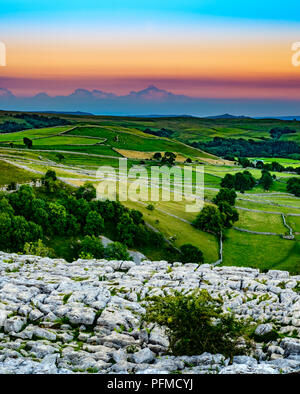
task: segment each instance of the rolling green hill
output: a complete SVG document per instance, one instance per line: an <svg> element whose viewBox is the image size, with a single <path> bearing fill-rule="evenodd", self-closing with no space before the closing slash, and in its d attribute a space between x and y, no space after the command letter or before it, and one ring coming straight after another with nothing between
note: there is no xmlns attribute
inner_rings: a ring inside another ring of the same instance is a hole
<svg viewBox="0 0 300 394"><path fill-rule="evenodd" d="M211 204L214 197L218 192L222 178L227 174L233 174L245 170L233 161L226 160L190 145L194 142L203 148L215 138L260 141L263 146L273 142L290 141L300 144L300 122L265 119L201 119L185 117L179 118L150 118L86 116L55 114L63 124L52 127L30 128L24 119L15 116L19 113L0 112L0 126L7 121L14 121L25 126L26 130L0 134L0 185L6 185L13 181L22 183L39 176L36 172L45 173L48 169L55 170L60 179L75 186L81 186L87 179L97 185L100 181L97 177L97 169L103 165L118 169L119 158L128 157L128 168L138 164L147 169L152 165L160 165L159 161L153 161L153 153L170 151L176 153L176 164L181 166L188 157L195 163L204 165L204 192L206 204ZM295 273L300 273L300 199L288 193L286 188L288 179L300 176L290 172L270 172L276 177L269 191L264 191L261 185L257 185L252 189L244 193L238 193L236 205L240 218L231 229L224 232L223 245L223 264L227 265L250 266L262 269L285 269ZM185 201L160 201L153 203L154 210L147 209L148 202L127 201L123 204L142 212L146 223L162 233L169 244L176 248L186 243L192 243L203 251L205 262L214 264L219 258L219 239L212 234L198 230L191 225L197 214L186 212ZM300 155L292 154L287 157L264 157L260 155L254 156L270 164L275 160L284 166L300 167ZM148 248L145 252L150 259L167 259L166 255L154 248ZM296 130L273 139L270 133L271 129L286 129ZM261 176L261 170L254 168L247 168L257 181ZM24 136L32 140L32 149L27 149L23 141ZM284 223L284 218L292 230L294 238L288 239L289 230ZM42 121L47 123L47 117L52 118L53 114L42 114Z"/></svg>

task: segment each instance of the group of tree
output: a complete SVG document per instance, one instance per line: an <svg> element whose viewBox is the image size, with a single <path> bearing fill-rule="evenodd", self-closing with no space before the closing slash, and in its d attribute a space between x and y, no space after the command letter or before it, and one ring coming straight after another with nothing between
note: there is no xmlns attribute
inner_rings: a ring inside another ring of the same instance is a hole
<svg viewBox="0 0 300 394"><path fill-rule="evenodd" d="M286 167L275 161L274 161L271 163L265 163L261 160L257 160L255 166L253 162L250 163L250 166L255 167L264 170L276 172L294 172L298 174L300 174L300 167L286 166Z"/></svg>
<svg viewBox="0 0 300 394"><path fill-rule="evenodd" d="M245 170L246 171L236 173L235 175L230 174L226 174L222 180L221 183L221 187L223 188L234 189L243 193L244 192L248 190L250 190L256 185L256 181L255 179L249 171Z"/></svg>
<svg viewBox="0 0 300 394"><path fill-rule="evenodd" d="M3 132L7 133L16 132L23 130L35 128L40 128L67 125L71 123L65 119L55 116L50 117L42 115L23 113L13 115L12 114L8 115L13 118L20 120L18 121L8 120L0 124L0 133Z"/></svg>
<svg viewBox="0 0 300 394"><path fill-rule="evenodd" d="M226 188L222 188L213 200L214 205L205 205L201 212L197 216L193 223L193 226L203 231L209 232L218 235L223 231L221 230L232 227L233 223L239 220L239 215L236 209L234 208L236 197L237 196L234 190Z"/></svg>
<svg viewBox="0 0 300 394"><path fill-rule="evenodd" d="M171 138L174 132L175 131L169 130L171 129L162 128L159 130L151 130L150 128L146 128L144 131L144 133L153 135L157 136Z"/></svg>
<svg viewBox="0 0 300 394"><path fill-rule="evenodd" d="M282 135L287 134L296 133L296 130L292 129L291 129L288 127L281 128L277 127L276 127L274 128L273 128L269 131L271 138L275 139L279 139Z"/></svg>
<svg viewBox="0 0 300 394"><path fill-rule="evenodd" d="M29 128L26 124L24 128L24 124L15 122L16 121L6 121L1 124L0 125L0 133L7 133L16 132Z"/></svg>
<svg viewBox="0 0 300 394"><path fill-rule="evenodd" d="M176 159L176 154L175 154L172 152L165 152L163 156L162 155L160 152L156 152L153 156L153 159L161 162L161 164L172 165L173 165Z"/></svg>
<svg viewBox="0 0 300 394"><path fill-rule="evenodd" d="M103 201L94 199L96 192L92 184L87 183L76 191L71 191L62 186L54 171L48 171L43 180L43 187L35 190L27 185L22 185L17 192L1 195L0 200L0 250L11 252L22 252L26 243L34 243L40 240L45 241L54 237L69 237L73 239L81 239L86 236L97 237L105 231L109 231L115 241L121 242L128 247L135 247L151 245L159 248L165 243L162 235L151 230L145 225L142 213L136 210L127 208L117 201ZM94 256L94 249L89 252ZM79 254L81 250L75 248Z"/></svg>
<svg viewBox="0 0 300 394"><path fill-rule="evenodd" d="M287 191L293 194L298 197L300 197L300 179L298 178L290 178L287 183Z"/></svg>
<svg viewBox="0 0 300 394"><path fill-rule="evenodd" d="M268 171L279 172L294 172L298 174L300 174L300 167L296 167L288 166L286 167L282 165L278 162L276 161L272 161L272 163L264 163L263 160L258 160L255 162L245 157L238 157L236 162L244 168L250 167L255 168L256 168ZM232 157L228 159L230 159L235 161L235 157Z"/></svg>
<svg viewBox="0 0 300 394"><path fill-rule="evenodd" d="M273 178L271 174L267 170L263 169L261 172L261 178L259 179L259 183L263 188L263 189L268 191L273 184Z"/></svg>
<svg viewBox="0 0 300 394"><path fill-rule="evenodd" d="M276 139L269 139L263 138L259 141L251 139L237 138L239 139L231 138L214 137L214 139L208 142L193 142L189 144L192 146L201 149L221 157L286 157L291 154L300 153L300 146L294 141L283 141Z"/></svg>
<svg viewBox="0 0 300 394"><path fill-rule="evenodd" d="M93 258L98 259L105 258L111 260L111 259L122 260L132 260L125 245L119 242L113 242L108 244L105 248L100 238L93 235L91 236L87 235L80 241L78 241L73 245L75 250L76 255L83 259L91 259Z"/></svg>

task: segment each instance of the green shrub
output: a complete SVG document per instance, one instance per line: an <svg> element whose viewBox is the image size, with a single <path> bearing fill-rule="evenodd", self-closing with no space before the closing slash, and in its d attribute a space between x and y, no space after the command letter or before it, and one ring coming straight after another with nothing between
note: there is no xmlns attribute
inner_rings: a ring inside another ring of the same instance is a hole
<svg viewBox="0 0 300 394"><path fill-rule="evenodd" d="M218 208L210 205L205 205L201 212L197 215L196 219L192 223L194 227L203 231L210 232L216 234L220 234L222 229L222 218L220 212Z"/></svg>
<svg viewBox="0 0 300 394"><path fill-rule="evenodd" d="M249 348L250 342L248 338L248 327L245 321L236 319L231 313L224 313L221 308L222 300L213 299L206 290L197 290L189 294L176 291L172 294L161 296L155 296L150 298L145 317L145 321L159 324L167 327L167 332L170 342L170 349L174 355L194 355L208 352L213 354L220 353L227 357L232 358L234 355L246 353ZM242 336L246 341L241 341Z"/></svg>
<svg viewBox="0 0 300 394"><path fill-rule="evenodd" d="M41 239L40 239L36 242L29 242L25 243L24 248L24 253L28 255L34 255L44 257L54 257L54 255L55 255L53 250L44 245Z"/></svg>
<svg viewBox="0 0 300 394"><path fill-rule="evenodd" d="M127 261L132 259L131 258L127 250L126 246L119 242L113 242L106 247L104 253L105 257L109 259L123 260Z"/></svg>
<svg viewBox="0 0 300 394"><path fill-rule="evenodd" d="M94 258L99 259L103 258L104 252L104 247L101 240L98 238L94 236L88 236L88 235L84 237L84 238L77 247L78 247L78 257L84 259L92 259Z"/></svg>
<svg viewBox="0 0 300 394"><path fill-rule="evenodd" d="M198 248L197 247L190 244L185 244L180 247L181 254L182 252L181 259L183 263L195 263L197 264L202 263L203 263L204 260L202 251Z"/></svg>
<svg viewBox="0 0 300 394"><path fill-rule="evenodd" d="M279 335L277 331L273 329L269 332L265 334L261 335L259 335L255 334L255 332L251 335L251 339L252 338L257 342L262 342L267 343L272 341L276 341L278 339Z"/></svg>

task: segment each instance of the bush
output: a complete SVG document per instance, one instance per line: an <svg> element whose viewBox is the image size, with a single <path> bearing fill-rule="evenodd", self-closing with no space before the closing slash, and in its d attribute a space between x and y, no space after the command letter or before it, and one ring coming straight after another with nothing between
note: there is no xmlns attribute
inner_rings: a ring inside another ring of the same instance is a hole
<svg viewBox="0 0 300 394"><path fill-rule="evenodd" d="M90 211L87 216L86 219L86 224L84 228L84 233L87 235L94 235L99 236L103 231L105 226L104 225L104 221L100 214L94 211Z"/></svg>
<svg viewBox="0 0 300 394"><path fill-rule="evenodd" d="M287 183L287 191L294 194L295 196L300 197L300 179L293 177L295 178L290 178Z"/></svg>
<svg viewBox="0 0 300 394"><path fill-rule="evenodd" d="M263 343L267 343L272 341L276 341L278 339L279 335L277 331L273 329L269 332L262 335L255 334L255 332L251 335L251 339L252 338L257 342Z"/></svg>
<svg viewBox="0 0 300 394"><path fill-rule="evenodd" d="M83 256L89 256L89 258L93 258L100 259L104 257L104 247L101 240L98 238L94 236L88 236L87 234L81 242L78 247L78 257Z"/></svg>
<svg viewBox="0 0 300 394"><path fill-rule="evenodd" d="M90 182L85 182L84 185L79 187L76 192L76 198L79 199L83 198L84 199L87 201L91 201L92 199L96 198L96 190L92 183Z"/></svg>
<svg viewBox="0 0 300 394"><path fill-rule="evenodd" d="M109 259L123 260L127 261L132 259L131 258L127 250L126 246L121 243L117 242L116 242L109 244L106 248L104 253L105 257Z"/></svg>
<svg viewBox="0 0 300 394"><path fill-rule="evenodd" d="M44 257L54 257L54 251L43 244L42 240L40 239L36 242L29 242L25 243L24 248L24 253L28 255L34 255Z"/></svg>
<svg viewBox="0 0 300 394"><path fill-rule="evenodd" d="M248 338L248 331L246 322L237 319L230 313L223 313L221 308L222 302L211 297L207 291L198 289L189 294L176 291L172 294L161 296L155 296L148 299L150 302L147 307L145 321L149 323L156 323L166 327L170 342L170 349L174 355L195 355L207 352L214 354L219 353L231 358L235 355L246 353L250 342ZM245 340L242 345L241 336Z"/></svg>
<svg viewBox="0 0 300 394"><path fill-rule="evenodd" d="M198 248L190 244L185 244L180 247L180 250L182 254L181 259L183 263L197 263L195 264L203 263L204 260L202 251Z"/></svg>
<svg viewBox="0 0 300 394"><path fill-rule="evenodd" d="M195 220L193 222L194 227L195 227L203 231L210 232L216 234L220 234L220 233L222 229L222 219L221 214L218 208L215 207L207 204L197 216Z"/></svg>

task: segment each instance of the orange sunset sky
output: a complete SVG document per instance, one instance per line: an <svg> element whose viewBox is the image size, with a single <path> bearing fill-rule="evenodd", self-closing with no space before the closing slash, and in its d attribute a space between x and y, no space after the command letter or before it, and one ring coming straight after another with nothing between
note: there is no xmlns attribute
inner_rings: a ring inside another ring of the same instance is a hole
<svg viewBox="0 0 300 394"><path fill-rule="evenodd" d="M198 97L261 98L300 99L300 68L292 65L292 43L300 40L300 22L291 10L290 15L277 8L277 2L272 2L272 8L248 9L236 9L237 1L187 1L185 9L178 1L163 1L143 2L129 1L126 7L118 1L113 1L111 6L92 1L82 2L62 1L59 6L47 1L42 5L35 1L4 0L4 11L1 17L0 40L5 43L7 52L7 67L0 67L0 87L10 89L15 95L28 96L44 91L51 95L62 95L71 93L75 88L100 89L118 94L125 94L132 90L141 89L151 83L175 93ZM291 1L291 6L300 8L296 2ZM252 4L256 6L260 3L253 0Z"/></svg>

